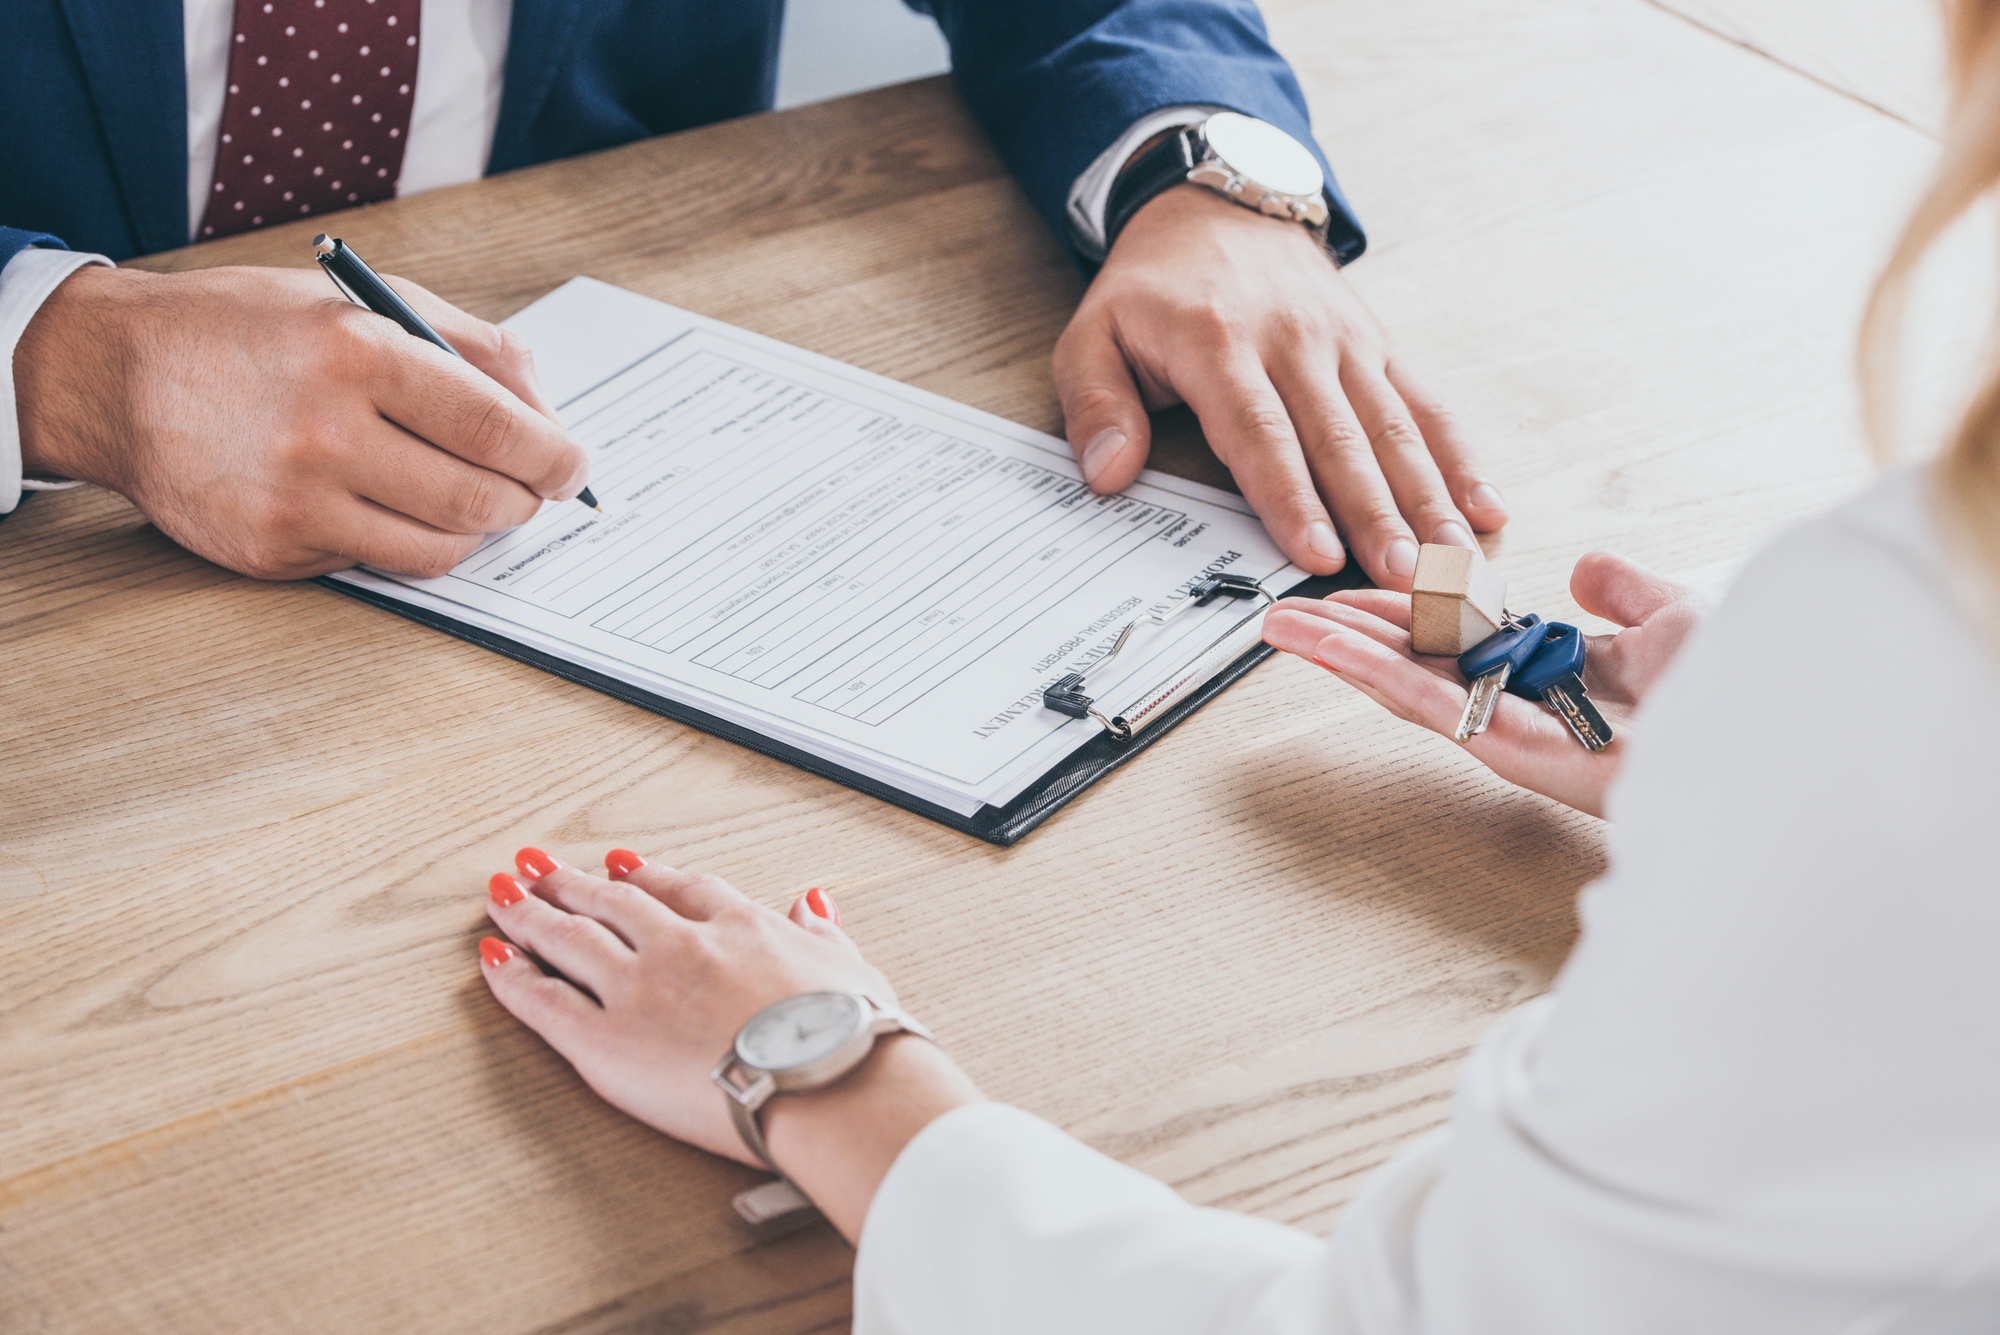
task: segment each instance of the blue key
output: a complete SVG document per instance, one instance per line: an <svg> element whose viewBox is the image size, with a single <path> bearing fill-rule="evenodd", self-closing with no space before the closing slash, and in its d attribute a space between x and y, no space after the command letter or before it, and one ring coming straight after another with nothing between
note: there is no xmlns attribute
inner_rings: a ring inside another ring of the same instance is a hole
<svg viewBox="0 0 2000 1335"><path fill-rule="evenodd" d="M1535 652L1506 685L1507 692L1541 701L1562 719L1579 742L1592 752L1602 752L1614 737L1611 729L1587 695L1581 678L1585 663L1585 642L1578 629L1565 623L1548 623L1546 636Z"/></svg>
<svg viewBox="0 0 2000 1335"><path fill-rule="evenodd" d="M1537 650L1546 632L1542 618L1535 613L1516 619L1514 625L1495 633L1458 657L1458 666L1472 684L1467 704L1455 734L1455 740L1462 744L1485 730L1489 723L1499 693Z"/></svg>

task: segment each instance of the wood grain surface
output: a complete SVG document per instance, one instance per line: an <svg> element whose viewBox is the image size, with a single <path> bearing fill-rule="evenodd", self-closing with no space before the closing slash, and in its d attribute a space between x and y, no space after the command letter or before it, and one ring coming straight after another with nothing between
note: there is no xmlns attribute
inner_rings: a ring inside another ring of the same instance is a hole
<svg viewBox="0 0 2000 1335"><path fill-rule="evenodd" d="M721 873L774 907L816 882L837 892L850 928L983 1087L1207 1201L1323 1231L1368 1170L1444 1119L1456 1061L1505 1010L1546 988L1574 933L1574 895L1606 866L1601 824L1495 781L1460 752L1296 660L1274 660L1012 850L991 848L836 786L311 586L253 583L177 551L115 495L44 496L0 525L0 1109L0 1332L804 1332L845 1326L851 1253L824 1227L754 1247L727 1203L754 1176L669 1142L602 1106L549 1050L490 1002L475 963L485 879L525 843L589 865L614 845ZM1638 0L1272 0L1266 10L1373 242L1352 277L1481 444L1517 518L1489 547L1518 607L1576 620L1565 577L1583 551L1610 546L1713 592L1776 528L1851 491L1867 476L1848 391L1849 340L1865 284L1930 153L1916 130ZM1048 354L1083 286L942 79L656 140L341 216L336 229L372 260L492 319L586 273L1055 431ZM287 227L153 258L150 267L307 263L311 227ZM1219 477L1185 415L1166 415L1161 459L1179 472Z"/></svg>
<svg viewBox="0 0 2000 1335"><path fill-rule="evenodd" d="M1653 0L1665 8L1821 83L1935 135L1940 130L1948 101L1941 0Z"/></svg>

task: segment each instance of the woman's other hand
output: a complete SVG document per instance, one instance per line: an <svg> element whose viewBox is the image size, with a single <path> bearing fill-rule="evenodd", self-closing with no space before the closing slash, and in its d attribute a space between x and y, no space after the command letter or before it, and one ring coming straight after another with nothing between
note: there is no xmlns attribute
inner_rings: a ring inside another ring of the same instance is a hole
<svg viewBox="0 0 2000 1335"><path fill-rule="evenodd" d="M777 1000L810 991L859 991L885 1006L897 1005L894 991L839 926L838 910L823 890L812 890L784 915L754 903L719 878L649 864L623 849L607 855L608 878L562 866L537 849L523 849L516 859L520 876L493 876L486 911L513 944L489 938L480 944L485 977L498 1001L572 1063L590 1087L614 1106L666 1134L717 1154L762 1168L734 1128L726 1098L710 1076L746 1020ZM880 1181L902 1146L933 1118L980 1095L934 1045L909 1035L884 1038L860 1068L826 1090L773 1098L763 1112L767 1144L787 1174L852 1240Z"/></svg>
<svg viewBox="0 0 2000 1335"><path fill-rule="evenodd" d="M1615 634L1586 637L1585 688L1616 734L1609 748L1595 755L1579 745L1556 714L1536 703L1503 694L1488 729L1468 742L1465 748L1503 778L1600 817L1605 795L1622 762L1636 709L1700 618L1700 599L1689 590L1616 555L1596 551L1577 562L1570 589L1581 608L1626 628ZM1468 690L1452 659L1415 655L1410 648L1408 595L1374 590L1339 592L1327 600L1286 599L1266 618L1266 642L1326 667L1402 718L1452 737L1464 710Z"/></svg>

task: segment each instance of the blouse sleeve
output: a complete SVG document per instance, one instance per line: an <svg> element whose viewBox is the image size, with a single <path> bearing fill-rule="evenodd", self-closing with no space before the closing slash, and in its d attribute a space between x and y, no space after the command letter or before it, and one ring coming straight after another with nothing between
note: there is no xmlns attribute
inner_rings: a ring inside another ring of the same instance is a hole
<svg viewBox="0 0 2000 1335"><path fill-rule="evenodd" d="M1144 1331L1151 1335L1212 1332L1252 1335L1359 1331L1349 1297L1335 1278L1335 1259L1323 1240L1284 1225L1188 1204L1163 1184L1090 1149L1038 1118L1002 1104L983 1104L957 1109L926 1128L903 1152L880 1188L864 1227L855 1270L855 1335L1101 1335L1110 1331Z"/></svg>
<svg viewBox="0 0 2000 1335"><path fill-rule="evenodd" d="M2000 1273L2000 1076L1986 1055L2000 1049L2000 887L1989 845L2000 792L2000 674L1940 572L1918 475L1902 475L1838 516L1807 525L1758 558L1657 690L1615 801L1614 872L1586 893L1583 938L1551 995L1516 1012L1466 1060L1449 1133L1385 1169L1324 1241L1272 1223L1199 1208L1021 1112L990 1105L957 1110L912 1141L885 1181L865 1226L855 1276L859 1333L1148 1331L1150 1335L1684 1335L1990 1329Z"/></svg>

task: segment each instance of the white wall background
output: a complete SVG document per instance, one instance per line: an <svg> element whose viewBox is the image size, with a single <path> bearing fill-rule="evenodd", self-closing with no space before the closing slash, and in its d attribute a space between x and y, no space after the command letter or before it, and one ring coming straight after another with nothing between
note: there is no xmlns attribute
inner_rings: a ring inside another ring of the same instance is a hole
<svg viewBox="0 0 2000 1335"><path fill-rule="evenodd" d="M788 0L779 61L777 105L783 107L818 101L865 89L939 73L948 68L947 48L934 22L911 11L899 0Z"/></svg>

